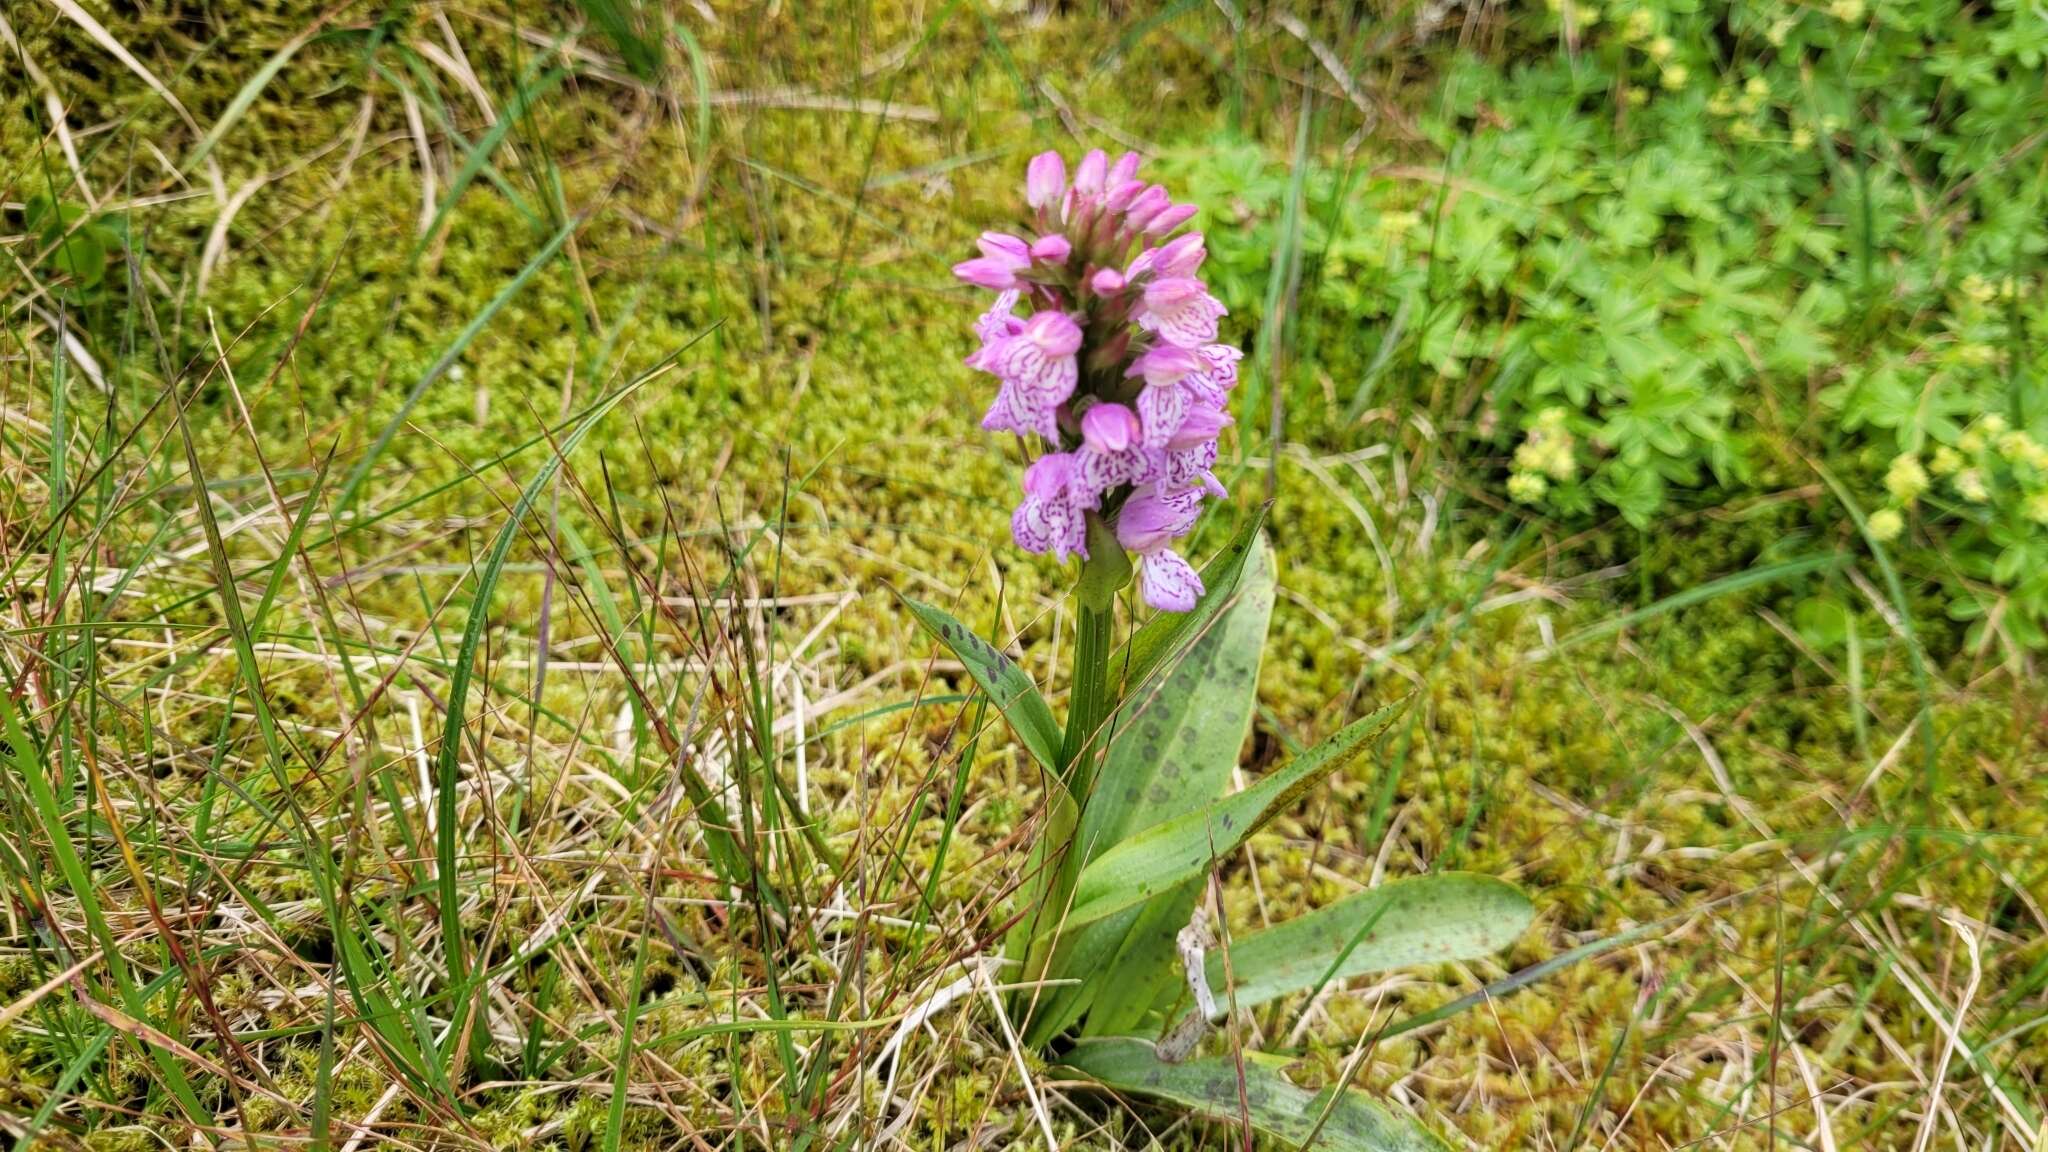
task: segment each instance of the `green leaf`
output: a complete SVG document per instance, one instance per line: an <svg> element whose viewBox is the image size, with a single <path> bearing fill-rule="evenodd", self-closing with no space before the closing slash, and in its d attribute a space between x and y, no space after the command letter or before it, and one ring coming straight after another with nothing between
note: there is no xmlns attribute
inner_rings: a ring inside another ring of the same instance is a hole
<svg viewBox="0 0 2048 1152"><path fill-rule="evenodd" d="M1229 998L1238 1008L1248 1007L1366 973L1416 965L1469 959L1490 954L1511 943L1529 923L1534 911L1528 899L1512 885L1493 877L1464 873L1447 873L1396 880L1352 895L1320 909L1233 942L1227 971L1236 979ZM1207 975L1213 988L1222 989L1227 969L1221 954L1210 955Z"/></svg>
<svg viewBox="0 0 2048 1152"><path fill-rule="evenodd" d="M998 648L984 640L950 614L898 592L898 597L924 628L962 660L972 678L985 691L1021 741L1042 766L1057 772L1062 733L1052 714L1027 673Z"/></svg>
<svg viewBox="0 0 2048 1152"><path fill-rule="evenodd" d="M1447 1146L1413 1121L1389 1112L1358 1091L1343 1088L1315 1092L1296 1086L1282 1074L1287 1061L1254 1053L1244 1053L1242 1067L1228 1054L1175 1064L1160 1060L1150 1042L1133 1039L1083 1041L1065 1059L1066 1066L1116 1091L1160 1099L1212 1119L1241 1123L1248 1117L1254 1128L1284 1140L1289 1147L1346 1152L1442 1152Z"/></svg>
<svg viewBox="0 0 2048 1152"><path fill-rule="evenodd" d="M1143 904L1188 879L1204 874L1215 860L1235 850L1270 819L1293 804L1315 784L1362 753L1369 742L1384 732L1405 706L1405 701L1382 708L1340 730L1332 737L1246 789L1191 812L1156 825L1112 847L1083 869L1064 928L1070 930Z"/></svg>

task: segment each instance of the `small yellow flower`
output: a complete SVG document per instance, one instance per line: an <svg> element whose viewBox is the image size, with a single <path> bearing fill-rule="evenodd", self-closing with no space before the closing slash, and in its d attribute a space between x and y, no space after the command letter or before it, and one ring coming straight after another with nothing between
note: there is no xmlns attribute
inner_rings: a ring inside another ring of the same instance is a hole
<svg viewBox="0 0 2048 1152"><path fill-rule="evenodd" d="M1866 10L1864 0L1833 0L1829 8L1830 14L1837 19L1846 23L1855 22L1862 18Z"/></svg>
<svg viewBox="0 0 2048 1152"><path fill-rule="evenodd" d="M1648 10L1637 9L1629 13L1623 29L1625 39L1632 43L1640 41L1651 35L1654 30L1654 18Z"/></svg>
<svg viewBox="0 0 2048 1152"><path fill-rule="evenodd" d="M1660 83L1665 89L1676 91L1684 88L1689 78L1689 72L1683 64L1675 64L1663 69L1660 79Z"/></svg>
<svg viewBox="0 0 2048 1152"><path fill-rule="evenodd" d="M1642 107L1646 105L1648 100L1647 91L1640 87L1631 87L1626 90L1626 101L1630 107Z"/></svg>
<svg viewBox="0 0 2048 1152"><path fill-rule="evenodd" d="M1990 493L1982 473L1976 469L1967 469L1955 475L1952 482L1957 494L1967 501L1974 503L1984 503L1989 499Z"/></svg>
<svg viewBox="0 0 2048 1152"><path fill-rule="evenodd" d="M1898 538L1904 527L1903 517L1897 509L1889 508L1882 508L1873 512L1868 518L1867 523L1870 536L1880 543L1890 543Z"/></svg>
<svg viewBox="0 0 2048 1152"><path fill-rule="evenodd" d="M1602 16L1601 9L1595 5L1582 3L1574 5L1572 11L1575 22L1581 28L1589 28L1598 24Z"/></svg>
<svg viewBox="0 0 2048 1152"><path fill-rule="evenodd" d="M2025 458L2034 446L2034 441L2024 430L2007 431L1999 436L1996 443L1999 454L2009 462L2017 462Z"/></svg>
<svg viewBox="0 0 2048 1152"><path fill-rule="evenodd" d="M1964 277L1958 284L1958 292L1972 302L1982 304L1991 300L1996 291L1993 285L1982 276L1973 273Z"/></svg>
<svg viewBox="0 0 2048 1152"><path fill-rule="evenodd" d="M1811 131L1802 126L1794 130L1790 137L1789 142L1793 149L1803 151L1809 149L1813 145L1814 139Z"/></svg>
<svg viewBox="0 0 2048 1152"><path fill-rule="evenodd" d="M1542 475L1528 472L1514 472L1507 481L1507 489L1511 497L1519 503L1532 504L1539 502L1547 491L1548 482Z"/></svg>
<svg viewBox="0 0 2048 1152"><path fill-rule="evenodd" d="M1979 425L1987 437L2000 437L2009 429L2009 425L2003 416L1996 413L1991 413L1986 415L1979 421Z"/></svg>
<svg viewBox="0 0 2048 1152"><path fill-rule="evenodd" d="M1782 48L1790 32L1796 25L1796 17L1787 16L1776 21L1765 31L1766 40L1775 48Z"/></svg>
<svg viewBox="0 0 2048 1152"><path fill-rule="evenodd" d="M1767 80L1761 75L1752 75L1744 84L1745 94L1759 100L1769 95L1770 86Z"/></svg>
<svg viewBox="0 0 2048 1152"><path fill-rule="evenodd" d="M2025 515L2037 524L2048 525L2048 491L2034 493L2027 498L2023 506Z"/></svg>
<svg viewBox="0 0 2048 1152"><path fill-rule="evenodd" d="M1937 448L1929 462L1930 470L1936 475L1945 476L1954 474L1962 469L1965 460L1954 448L1944 445Z"/></svg>
<svg viewBox="0 0 2048 1152"><path fill-rule="evenodd" d="M1908 453L1900 455L1893 460L1884 478L1885 487L1901 505L1910 506L1929 486L1929 476L1916 455Z"/></svg>
<svg viewBox="0 0 2048 1152"><path fill-rule="evenodd" d="M1660 63L1670 58L1675 53L1675 42L1669 36L1658 36L1650 41L1645 50L1646 54L1652 61Z"/></svg>

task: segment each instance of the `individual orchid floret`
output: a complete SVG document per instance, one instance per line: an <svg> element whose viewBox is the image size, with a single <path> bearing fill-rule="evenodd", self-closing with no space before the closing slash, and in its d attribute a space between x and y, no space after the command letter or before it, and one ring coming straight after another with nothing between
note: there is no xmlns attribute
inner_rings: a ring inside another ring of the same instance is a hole
<svg viewBox="0 0 2048 1152"><path fill-rule="evenodd" d="M1078 470L1078 461L1072 453L1051 453L1041 457L1026 469L1023 482L1025 496L1013 514L1011 527L1015 544L1034 555L1050 553L1063 563L1072 555L1087 556L1085 514L1072 500L1070 488Z"/></svg>
<svg viewBox="0 0 2048 1152"><path fill-rule="evenodd" d="M1031 258L1052 265L1061 265L1067 261L1071 253L1071 243L1061 234L1051 234L1039 238L1030 245L1029 254Z"/></svg>
<svg viewBox="0 0 2048 1152"><path fill-rule="evenodd" d="M1069 315L1055 310L1035 313L1015 334L984 350L979 365L997 376L1002 386L982 425L987 430L1035 433L1054 445L1061 441L1056 411L1074 392L1078 376L1076 355L1082 344L1082 330Z"/></svg>
<svg viewBox="0 0 2048 1152"><path fill-rule="evenodd" d="M1098 149L1087 153L1077 167L1074 179L1073 190L1077 196L1095 196L1103 191L1108 171L1108 158L1102 150Z"/></svg>
<svg viewBox="0 0 2048 1152"><path fill-rule="evenodd" d="M1064 162L1057 152L1047 151L1033 158L1027 168L1027 203L1034 211L1042 211L1059 203L1065 193L1066 176Z"/></svg>
<svg viewBox="0 0 2048 1152"><path fill-rule="evenodd" d="M1161 277L1172 278L1185 278L1195 276L1205 257L1205 238L1201 232L1190 232L1146 251L1145 255L1150 256L1149 267Z"/></svg>
<svg viewBox="0 0 2048 1152"><path fill-rule="evenodd" d="M1112 268L1103 268L1096 271L1089 280L1090 289L1098 296L1106 297L1115 295L1123 290L1126 285L1126 280L1122 273Z"/></svg>
<svg viewBox="0 0 2048 1152"><path fill-rule="evenodd" d="M1163 188L1155 185L1146 187L1132 199L1125 213L1125 226L1133 232L1142 232L1155 216L1171 207L1169 194Z"/></svg>
<svg viewBox="0 0 2048 1152"><path fill-rule="evenodd" d="M1076 502L1090 509L1098 508L1104 496L1116 489L1145 480L1152 470L1153 454L1146 450L1140 417L1126 406L1113 402L1096 402L1081 418L1082 446L1077 453L1078 467L1073 493Z"/></svg>
<svg viewBox="0 0 2048 1152"><path fill-rule="evenodd" d="M1166 236L1193 218L1199 212L1195 205L1171 205L1154 216L1146 223L1142 230L1148 236Z"/></svg>
<svg viewBox="0 0 2048 1152"><path fill-rule="evenodd" d="M1198 515L1203 492L1191 490L1163 494L1154 489L1139 490L1126 501L1119 514L1116 534L1120 544L1137 555L1139 587L1142 597L1150 606L1165 611L1184 612L1193 609L1204 589L1198 573L1170 545L1191 530Z"/></svg>
<svg viewBox="0 0 2048 1152"><path fill-rule="evenodd" d="M1215 299L1200 280L1190 277L1167 277L1152 281L1145 287L1142 304L1135 317L1141 328L1157 334L1168 343L1185 348L1194 348L1214 341L1218 330L1218 320L1228 312L1219 300Z"/></svg>
<svg viewBox="0 0 2048 1152"><path fill-rule="evenodd" d="M1031 247L1022 239L1002 233L984 232L977 242L983 257L954 265L953 272L958 278L968 283L1000 291L1015 287L1017 283L1017 274L1029 268L1032 261Z"/></svg>

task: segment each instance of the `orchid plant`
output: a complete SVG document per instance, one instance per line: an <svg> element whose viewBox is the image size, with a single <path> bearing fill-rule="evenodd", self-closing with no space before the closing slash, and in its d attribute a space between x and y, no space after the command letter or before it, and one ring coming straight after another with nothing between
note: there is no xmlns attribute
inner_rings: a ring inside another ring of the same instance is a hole
<svg viewBox="0 0 2048 1152"><path fill-rule="evenodd" d="M1219 948L1208 925L1207 885L1218 864L1323 778L1367 753L1403 710L1399 704L1348 723L1323 743L1239 791L1230 790L1255 703L1257 675L1275 592L1275 565L1260 536L1261 508L1199 573L1180 549L1210 501L1228 496L1213 471L1243 353L1218 337L1225 309L1198 276L1205 254L1203 234L1184 230L1197 210L1138 178L1139 157L1091 151L1068 173L1058 153L1039 154L1027 166L1025 234L984 232L979 256L954 266L959 279L998 294L974 327L979 343L966 362L997 382L982 428L1018 438L1030 454L1010 529L1021 550L1080 562L1075 585L1078 625L1064 727L1021 666L941 609L905 598L917 619L958 657L1046 775L1047 803L1005 947L1016 989L1009 1005L1025 1040L1073 1071L1116 1088L1273 1132L1298 1145L1377 1149L1438 1147L1433 1137L1347 1087L1355 1066L1316 1093L1289 1080L1284 1056L1199 1056L1204 1032L1241 1010L1379 969L1484 956L1511 941L1528 923L1531 906L1513 887L1493 878L1444 872L1385 883ZM1133 577L1149 619L1117 645L1118 601Z"/></svg>

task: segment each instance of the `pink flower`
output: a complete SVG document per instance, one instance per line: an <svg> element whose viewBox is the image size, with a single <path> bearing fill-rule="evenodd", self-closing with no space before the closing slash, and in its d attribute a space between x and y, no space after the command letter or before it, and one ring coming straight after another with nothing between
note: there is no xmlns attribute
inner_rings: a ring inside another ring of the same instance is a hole
<svg viewBox="0 0 2048 1152"><path fill-rule="evenodd" d="M1002 383L997 396L983 421L984 429L1036 434L1055 446L1060 442L1057 408L1072 395L1079 375L1075 355L1082 341L1082 331L1070 316L1052 310L1034 314L1017 332L985 350L978 366L995 374Z"/></svg>
<svg viewBox="0 0 2048 1152"><path fill-rule="evenodd" d="M1111 268L1098 269L1090 279L1090 287L1097 296L1112 296L1122 291L1126 283L1122 274Z"/></svg>
<svg viewBox="0 0 2048 1152"><path fill-rule="evenodd" d="M1152 457L1141 445L1141 420L1128 407L1112 402L1098 402L1090 407L1081 419L1083 445L1076 454L1078 464L1073 493L1075 501L1091 509L1099 507L1103 496L1120 487L1144 480L1151 472Z"/></svg>
<svg viewBox="0 0 2048 1152"><path fill-rule="evenodd" d="M1155 185L1144 188L1130 203L1125 218L1127 227L1134 231L1143 231L1152 218L1170 207L1170 199L1164 188Z"/></svg>
<svg viewBox="0 0 2048 1152"><path fill-rule="evenodd" d="M1031 249L1022 239L1002 233L984 232L976 243L984 256L954 265L953 270L955 276L968 283L1001 291L1017 285L1017 274L1029 268L1031 263Z"/></svg>
<svg viewBox="0 0 2048 1152"><path fill-rule="evenodd" d="M1047 151L1033 158L1027 168L1026 201L1033 210L1041 211L1059 202L1064 194L1066 174L1062 158L1054 151Z"/></svg>
<svg viewBox="0 0 2048 1152"><path fill-rule="evenodd" d="M1134 152L1127 151L1119 157L1109 170L1107 178L1107 186L1113 188L1133 180L1141 162L1140 157Z"/></svg>
<svg viewBox="0 0 2048 1152"><path fill-rule="evenodd" d="M1149 386L1155 387L1175 383L1190 373L1200 370L1204 364L1198 354L1186 348L1168 344L1157 344L1134 359L1125 372L1125 378L1143 376Z"/></svg>
<svg viewBox="0 0 2048 1152"><path fill-rule="evenodd" d="M1183 278L1194 276L1205 258L1204 237L1201 232L1190 232L1145 252L1151 257L1148 265L1162 277Z"/></svg>
<svg viewBox="0 0 2048 1152"><path fill-rule="evenodd" d="M1184 383L1191 389L1198 400L1219 407L1227 404L1229 393L1238 383L1238 365L1243 356L1242 351L1233 346L1222 344L1207 344L1196 350L1196 355L1201 367L1184 378Z"/></svg>
<svg viewBox="0 0 2048 1152"><path fill-rule="evenodd" d="M1024 321L1013 314L1020 295L1016 289L1001 292L988 311L977 319L974 330L982 345L964 361L971 367L991 371L991 351L1007 338L1015 335L1023 329Z"/></svg>
<svg viewBox="0 0 2048 1152"><path fill-rule="evenodd" d="M1108 164L1106 155L1100 148L1087 153L1077 168L1074 180L1073 189L1077 196L1095 196L1103 190L1107 174Z"/></svg>
<svg viewBox="0 0 2048 1152"><path fill-rule="evenodd" d="M1148 236L1166 236L1195 216L1198 210L1194 205L1172 205L1151 218L1141 229Z"/></svg>
<svg viewBox="0 0 2048 1152"><path fill-rule="evenodd" d="M1217 321L1228 312L1221 303L1210 295L1202 281L1189 277L1165 277L1153 281L1146 286L1142 305L1135 318L1140 327L1156 333L1168 343L1185 348L1194 348L1214 341L1218 328Z"/></svg>
<svg viewBox="0 0 2048 1152"><path fill-rule="evenodd" d="M1086 557L1086 515L1071 499L1070 486L1077 472L1077 462L1073 454L1053 453L1042 456L1026 469L1023 482L1025 495L1013 514L1011 525L1014 540L1021 549L1034 554L1052 553L1063 564L1071 554Z"/></svg>
<svg viewBox="0 0 2048 1152"><path fill-rule="evenodd" d="M1071 253L1071 243L1061 234L1051 234L1039 238L1029 247L1029 254L1032 258L1053 265L1065 264Z"/></svg>
<svg viewBox="0 0 2048 1152"><path fill-rule="evenodd" d="M1169 545L1191 530L1199 514L1202 492L1193 489L1163 494L1154 489L1140 489L1127 500L1118 514L1116 534L1120 544L1138 555L1140 593L1148 604L1159 610L1182 612L1192 610L1204 589L1200 579L1190 564Z"/></svg>

